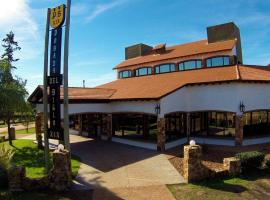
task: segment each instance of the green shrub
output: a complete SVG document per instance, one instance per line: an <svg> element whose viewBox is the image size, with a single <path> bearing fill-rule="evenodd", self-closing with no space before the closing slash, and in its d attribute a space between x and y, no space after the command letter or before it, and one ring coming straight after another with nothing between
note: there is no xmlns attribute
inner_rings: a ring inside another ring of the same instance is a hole
<svg viewBox="0 0 270 200"><path fill-rule="evenodd" d="M9 168L11 164L11 160L15 152L13 152L15 151L8 146L4 144L6 143L1 143L0 146L0 181L0 188L3 187L7 186L8 182L7 174L8 168Z"/></svg>
<svg viewBox="0 0 270 200"><path fill-rule="evenodd" d="M242 171L243 173L250 172L255 169L259 169L257 168L261 167L263 160L264 162L264 156L266 156L262 153L257 151L253 151L249 152L244 152L236 154L235 157L240 159Z"/></svg>

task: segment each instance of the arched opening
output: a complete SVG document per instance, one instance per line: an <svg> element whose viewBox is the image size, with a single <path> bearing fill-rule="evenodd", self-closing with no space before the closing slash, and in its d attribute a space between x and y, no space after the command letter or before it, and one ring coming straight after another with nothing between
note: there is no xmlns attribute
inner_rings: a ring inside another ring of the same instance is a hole
<svg viewBox="0 0 270 200"><path fill-rule="evenodd" d="M113 125L113 136L121 138L135 140L142 141L146 141L156 143L157 137L157 117L154 115L147 114L143 113L115 113L112 115Z"/></svg>
<svg viewBox="0 0 270 200"><path fill-rule="evenodd" d="M266 136L270 136L270 111L268 110L257 110L253 111L247 112L243 114L243 137L246 138L250 138Z"/></svg>

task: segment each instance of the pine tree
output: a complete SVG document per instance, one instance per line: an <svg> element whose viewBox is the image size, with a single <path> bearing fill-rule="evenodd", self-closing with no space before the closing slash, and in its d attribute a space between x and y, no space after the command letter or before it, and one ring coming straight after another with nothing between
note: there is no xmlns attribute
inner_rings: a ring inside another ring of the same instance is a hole
<svg viewBox="0 0 270 200"><path fill-rule="evenodd" d="M3 119L7 123L8 127L9 142L12 146L11 133L11 122L14 117L14 113L22 113L25 108L26 104L26 99L27 92L25 88L27 82L18 77L14 78L12 74L12 70L17 68L12 64L20 59L14 59L14 52L18 51L21 49L18 44L14 39L14 35L12 31L5 36L7 37L3 39L2 47L4 48L4 52L2 56L1 55L2 60L0 60L0 118Z"/></svg>

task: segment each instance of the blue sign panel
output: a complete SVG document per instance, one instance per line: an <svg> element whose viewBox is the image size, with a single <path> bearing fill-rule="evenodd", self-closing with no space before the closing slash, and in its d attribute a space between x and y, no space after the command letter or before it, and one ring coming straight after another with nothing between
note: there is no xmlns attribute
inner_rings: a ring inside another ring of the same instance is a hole
<svg viewBox="0 0 270 200"><path fill-rule="evenodd" d="M61 54L62 32L62 27L58 27L60 28L52 29L51 34L51 42L50 63L50 76L48 76L47 80L49 87L49 104L50 116L49 114L50 122L50 127L48 131L48 138L53 139L62 140L64 139L63 130L61 126L61 107L60 92L60 88L62 84L61 65Z"/></svg>
<svg viewBox="0 0 270 200"><path fill-rule="evenodd" d="M61 64L61 51L62 33L62 27L56 29L52 29L51 34L51 46L50 63L50 75L58 75L60 74Z"/></svg>

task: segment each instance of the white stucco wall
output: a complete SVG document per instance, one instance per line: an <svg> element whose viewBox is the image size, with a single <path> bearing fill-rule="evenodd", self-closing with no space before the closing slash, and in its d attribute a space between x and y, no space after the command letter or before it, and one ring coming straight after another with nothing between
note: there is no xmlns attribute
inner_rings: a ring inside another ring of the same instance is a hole
<svg viewBox="0 0 270 200"><path fill-rule="evenodd" d="M103 103L73 104L69 104L69 112L70 114L83 113L89 113L93 112L108 113L129 112L146 113L151 114L155 114L155 110L156 102L154 101L121 101L119 102ZM43 112L43 104L37 104L36 107L37 111L42 112ZM63 105L61 105L61 115L63 118Z"/></svg>
<svg viewBox="0 0 270 200"><path fill-rule="evenodd" d="M252 83L234 83L230 83L207 85L202 85L188 86L181 89L161 99L161 114L163 115L167 113L178 111L192 112L193 111L215 110L235 112L240 113L239 106L241 100L246 107L246 111L254 110L259 109L270 109L270 84Z"/></svg>
<svg viewBox="0 0 270 200"><path fill-rule="evenodd" d="M240 113L239 106L241 100L244 104L247 111L262 109L270 109L270 84L262 83L241 83L233 82L235 83L230 83L188 86L180 89L177 91L161 99L160 104L161 110L160 117L168 113L179 111L187 112L212 110L234 112ZM72 104L69 105L69 114L82 113L99 112L103 113L134 112L155 114L155 107L158 101L116 101L118 102L104 103ZM37 110L42 112L43 108L42 104L37 104Z"/></svg>
<svg viewBox="0 0 270 200"><path fill-rule="evenodd" d="M111 107L111 111L112 113L123 112L135 112L144 113L155 114L155 109L157 102L155 101L121 101L119 102L114 102L110 103Z"/></svg>

